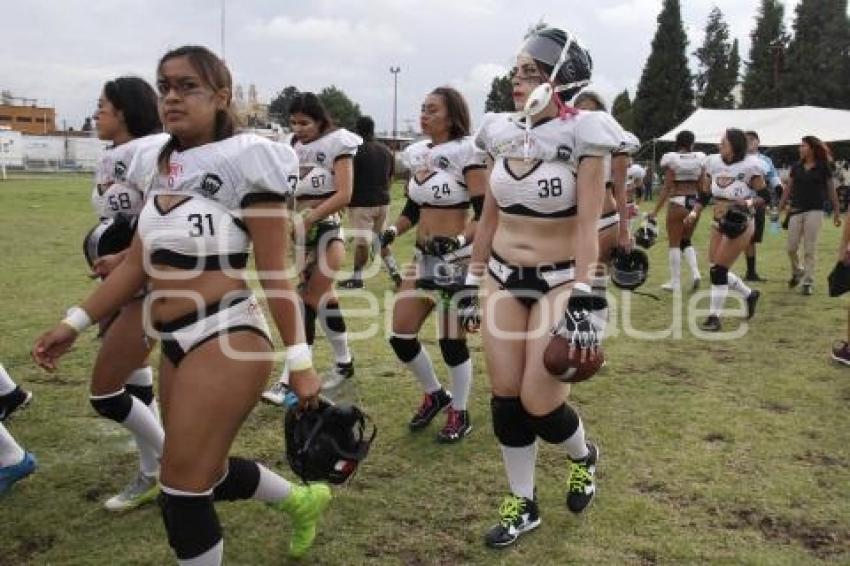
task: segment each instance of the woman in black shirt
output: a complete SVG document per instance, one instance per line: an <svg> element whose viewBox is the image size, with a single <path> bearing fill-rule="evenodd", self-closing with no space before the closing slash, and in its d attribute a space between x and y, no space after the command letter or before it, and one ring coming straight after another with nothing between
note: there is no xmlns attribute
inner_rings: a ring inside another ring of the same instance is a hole
<svg viewBox="0 0 850 566"><path fill-rule="evenodd" d="M841 226L837 195L832 173L832 157L829 148L815 136L804 136L799 147L800 161L792 167L789 182L778 205L781 211L790 198L790 219L788 223L788 242L787 249L791 263L792 275L789 281L789 288L793 288L802 281L803 285L802 290L803 295L812 295L817 243L823 217L823 206L828 194L833 206L834 225ZM801 240L805 251L801 267L798 252Z"/></svg>

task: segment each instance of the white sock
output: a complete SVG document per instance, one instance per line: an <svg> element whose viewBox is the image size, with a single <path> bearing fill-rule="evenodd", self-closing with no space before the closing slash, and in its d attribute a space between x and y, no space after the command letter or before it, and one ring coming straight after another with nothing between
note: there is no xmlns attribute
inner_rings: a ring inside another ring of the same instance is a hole
<svg viewBox="0 0 850 566"><path fill-rule="evenodd" d="M17 385L10 377L6 371L2 364L0 364L0 396L6 395L10 393L16 389Z"/></svg>
<svg viewBox="0 0 850 566"><path fill-rule="evenodd" d="M668 249L668 259L671 281L674 287L678 286L680 281L680 274L682 253L680 249L672 247Z"/></svg>
<svg viewBox="0 0 850 566"><path fill-rule="evenodd" d="M362 268L354 268L353 271L352 275L352 279L357 280L361 280L362 278Z"/></svg>
<svg viewBox="0 0 850 566"><path fill-rule="evenodd" d="M289 370L288 365L285 361L283 367L283 368L280 376L278 381L287 385L289 385Z"/></svg>
<svg viewBox="0 0 850 566"><path fill-rule="evenodd" d="M119 423L131 432L139 450L140 458L140 468L143 474L150 476L158 475L159 469L159 462L162 452L164 440L164 432L159 420L147 405L134 396L128 394L131 400L131 409L124 421ZM98 396L91 396L91 400L103 399L125 394L125 389L108 395Z"/></svg>
<svg viewBox="0 0 850 566"><path fill-rule="evenodd" d="M292 484L284 478L278 475L261 464L257 463L260 473L260 479L253 498L267 503L275 503L283 500L287 498L291 491Z"/></svg>
<svg viewBox="0 0 850 566"><path fill-rule="evenodd" d="M328 328L327 323L327 319L325 307L321 307L322 311L318 317L319 322L334 352L337 364L346 364L351 362L352 358L348 344L347 332L336 332ZM337 312L342 312L337 309Z"/></svg>
<svg viewBox="0 0 850 566"><path fill-rule="evenodd" d="M388 254L388 255L382 258L383 261L387 269L390 273L398 272L398 267L397 262L392 254Z"/></svg>
<svg viewBox="0 0 850 566"><path fill-rule="evenodd" d="M20 463L23 459L25 455L24 451L8 431L3 424L0 424L0 467L4 467L14 465Z"/></svg>
<svg viewBox="0 0 850 566"><path fill-rule="evenodd" d="M456 410L466 410L473 377L472 362L470 358L456 366L448 368L452 381L452 407Z"/></svg>
<svg viewBox="0 0 850 566"><path fill-rule="evenodd" d="M712 284L710 295L710 314L713 315L720 316L722 313L728 291L728 285L716 285Z"/></svg>
<svg viewBox="0 0 850 566"><path fill-rule="evenodd" d="M571 460L577 461L586 458L589 453L586 441L583 422L579 417L578 427L574 433L568 439L561 443L561 447L566 451Z"/></svg>
<svg viewBox="0 0 850 566"><path fill-rule="evenodd" d="M690 269L693 279L699 279L701 278L698 266L697 257L695 249L693 246L689 246L684 250L683 254L688 265Z"/></svg>
<svg viewBox="0 0 850 566"><path fill-rule="evenodd" d="M509 447L501 444L502 458L511 491L514 495L532 500L534 499L534 481L537 453L537 441L529 445L521 447Z"/></svg>
<svg viewBox="0 0 850 566"><path fill-rule="evenodd" d="M405 363L406 367L413 373L426 393L432 393L442 389L441 383L437 380L432 362L425 348L422 346L420 351L414 359L409 362Z"/></svg>
<svg viewBox="0 0 850 566"><path fill-rule="evenodd" d="M223 558L223 537L211 548L199 555L189 559L178 559L177 562L179 566L218 566L222 564Z"/></svg>
<svg viewBox="0 0 850 566"><path fill-rule="evenodd" d="M153 369L149 366L144 366L146 367L139 368L133 371L128 378L126 383L129 385L135 385L145 387L149 387L153 386Z"/></svg>
<svg viewBox="0 0 850 566"><path fill-rule="evenodd" d="M745 284L735 273L729 272L728 275L728 284L729 288L737 292L741 293L744 297L748 297L752 293L752 289Z"/></svg>

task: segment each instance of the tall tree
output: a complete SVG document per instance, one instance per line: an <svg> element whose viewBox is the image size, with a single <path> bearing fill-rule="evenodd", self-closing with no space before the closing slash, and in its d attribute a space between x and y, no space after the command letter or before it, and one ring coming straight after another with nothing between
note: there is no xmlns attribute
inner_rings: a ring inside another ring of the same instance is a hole
<svg viewBox="0 0 850 566"><path fill-rule="evenodd" d="M694 52L699 64L698 72L695 78L697 102L699 106L710 108L732 108L734 102L732 92L737 83L738 60L732 69L732 46L729 41L729 29L719 8L715 7L710 12L706 26L703 45ZM736 46L736 59L739 59Z"/></svg>
<svg viewBox="0 0 850 566"><path fill-rule="evenodd" d="M515 110L512 94L513 92L513 86L509 74L501 77L495 77L492 82L490 91L487 96L485 103L485 112L510 112Z"/></svg>
<svg viewBox="0 0 850 566"><path fill-rule="evenodd" d="M285 126L288 126L289 118L289 110L292 100L299 92L296 87L291 85L286 87L280 92L272 100L269 105L269 115L271 120Z"/></svg>
<svg viewBox="0 0 850 566"><path fill-rule="evenodd" d="M635 128L634 124L633 107L628 90L625 90L616 96L613 102L611 111L613 116L624 129L631 132Z"/></svg>
<svg viewBox="0 0 850 566"><path fill-rule="evenodd" d="M322 103L328 111L337 125L346 128L350 130L354 130L356 121L361 115L360 106L355 103L341 90L335 86L332 85L323 89L318 95Z"/></svg>
<svg viewBox="0 0 850 566"><path fill-rule="evenodd" d="M848 0L802 0L795 10L794 35L788 47L785 68L781 78L782 92L782 102L786 105L806 104L829 107L850 107L848 92L847 59L850 55L850 26L847 15Z"/></svg>
<svg viewBox="0 0 850 566"><path fill-rule="evenodd" d="M743 83L741 107L746 108L754 108L775 107L781 103L781 86L779 81L782 58L788 39L783 20L784 16L784 6L780 0L762 0L756 19L756 25L750 35L751 45Z"/></svg>
<svg viewBox="0 0 850 566"><path fill-rule="evenodd" d="M662 10L657 19L658 27L651 46L651 52L642 73L634 103L634 116L636 133L640 139L646 140L658 137L686 118L693 110L693 99L692 77L688 67L687 50L688 41L683 25L679 0L664 0Z"/></svg>

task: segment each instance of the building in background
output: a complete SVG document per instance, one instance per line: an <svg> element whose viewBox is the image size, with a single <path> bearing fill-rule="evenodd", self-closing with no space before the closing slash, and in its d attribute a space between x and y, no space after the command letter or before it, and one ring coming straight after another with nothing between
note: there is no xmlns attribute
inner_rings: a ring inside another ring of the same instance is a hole
<svg viewBox="0 0 850 566"><path fill-rule="evenodd" d="M270 123L269 118L269 106L266 102L259 102L257 90L254 84L250 84L248 88L248 93L246 98L242 85L236 85L234 100L234 108L241 125L250 128L268 128Z"/></svg>
<svg viewBox="0 0 850 566"><path fill-rule="evenodd" d="M11 92L5 90L0 93L0 127L4 126L16 131L27 134L37 135L52 134L56 129L55 121L56 117L54 108L37 106L37 99L26 98L14 96Z"/></svg>

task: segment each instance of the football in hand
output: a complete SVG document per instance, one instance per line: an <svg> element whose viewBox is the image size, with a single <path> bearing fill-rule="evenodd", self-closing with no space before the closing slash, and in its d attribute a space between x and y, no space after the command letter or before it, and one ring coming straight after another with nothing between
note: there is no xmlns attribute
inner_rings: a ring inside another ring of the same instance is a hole
<svg viewBox="0 0 850 566"><path fill-rule="evenodd" d="M595 353L583 352L579 349L571 347L570 342L564 337L557 335L552 337L544 352L544 365L547 370L563 382L574 383L584 381L592 377L602 366L604 362L604 354L601 347L596 349Z"/></svg>

